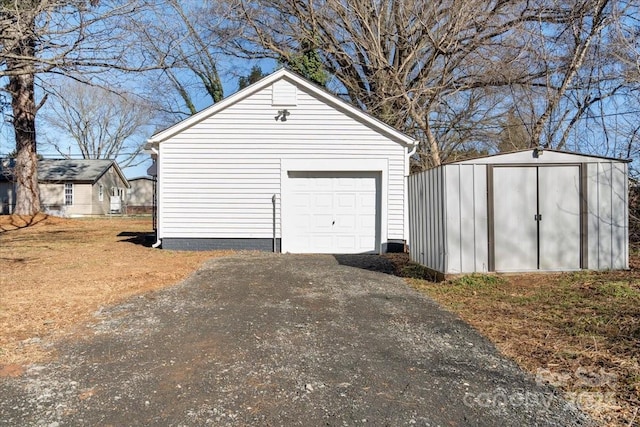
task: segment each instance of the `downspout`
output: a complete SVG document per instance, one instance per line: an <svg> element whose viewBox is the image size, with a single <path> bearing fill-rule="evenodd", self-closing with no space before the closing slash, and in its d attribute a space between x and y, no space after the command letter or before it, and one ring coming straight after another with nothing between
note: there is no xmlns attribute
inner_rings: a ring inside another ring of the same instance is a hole
<svg viewBox="0 0 640 427"><path fill-rule="evenodd" d="M273 221L273 252L276 253L277 251L276 227L276 197L275 193L272 197L273 215L272 213Z"/></svg>
<svg viewBox="0 0 640 427"><path fill-rule="evenodd" d="M418 146L418 141L416 141L411 151L406 154L407 158L406 165L405 174L407 177L410 173L410 160L412 156L416 153Z"/></svg>
<svg viewBox="0 0 640 427"><path fill-rule="evenodd" d="M156 166L156 175L155 179L156 183L156 192L155 197L156 205L154 206L156 217L156 221L158 221L159 211L158 207L159 203L158 190L159 186L158 175L158 166ZM158 227L156 227L156 243L152 244L152 248L156 248L160 247L162 243L160 238L158 236ZM151 150L156 156L156 161L159 166L159 151L155 148L151 146Z"/></svg>

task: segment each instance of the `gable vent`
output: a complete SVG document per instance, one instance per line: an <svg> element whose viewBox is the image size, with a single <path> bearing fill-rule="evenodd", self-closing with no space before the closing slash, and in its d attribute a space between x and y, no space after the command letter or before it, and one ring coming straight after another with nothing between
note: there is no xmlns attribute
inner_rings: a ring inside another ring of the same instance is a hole
<svg viewBox="0 0 640 427"><path fill-rule="evenodd" d="M297 87L289 82L282 80L280 80L275 82L272 86L272 106L297 106Z"/></svg>

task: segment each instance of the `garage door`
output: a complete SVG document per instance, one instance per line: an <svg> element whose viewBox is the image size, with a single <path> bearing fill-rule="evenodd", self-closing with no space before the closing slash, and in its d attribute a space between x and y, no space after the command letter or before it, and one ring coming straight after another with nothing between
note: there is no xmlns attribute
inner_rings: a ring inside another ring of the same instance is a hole
<svg viewBox="0 0 640 427"><path fill-rule="evenodd" d="M379 202L380 174L373 172L288 172L287 194L283 199L283 210L287 210L283 217L287 221L282 225L286 232L283 244L286 251L297 253L376 253L379 245Z"/></svg>

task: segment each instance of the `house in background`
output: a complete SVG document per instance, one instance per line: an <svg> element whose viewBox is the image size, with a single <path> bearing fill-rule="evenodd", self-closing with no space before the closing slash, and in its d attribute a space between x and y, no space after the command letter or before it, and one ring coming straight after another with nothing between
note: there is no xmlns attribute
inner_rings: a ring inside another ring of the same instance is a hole
<svg viewBox="0 0 640 427"><path fill-rule="evenodd" d="M126 205L126 190L130 187L126 178L114 160L79 160L57 159L43 159L38 161L38 177L42 211L67 216L105 215L111 213L123 213ZM10 163L5 160L2 164L2 171L0 175L0 201L2 205L1 213L6 214L12 213L15 206L15 186Z"/></svg>
<svg viewBox="0 0 640 427"><path fill-rule="evenodd" d="M408 234L406 178L409 172L409 160L415 149L416 141L288 70L281 69L207 109L151 137L146 145L156 159L157 178L157 237L164 249L252 249L298 253L374 253L404 249Z"/></svg>
<svg viewBox="0 0 640 427"><path fill-rule="evenodd" d="M148 176L143 176L129 179L130 188L127 191L127 209L126 213L130 215L145 214L152 214L153 212L155 187L155 178Z"/></svg>

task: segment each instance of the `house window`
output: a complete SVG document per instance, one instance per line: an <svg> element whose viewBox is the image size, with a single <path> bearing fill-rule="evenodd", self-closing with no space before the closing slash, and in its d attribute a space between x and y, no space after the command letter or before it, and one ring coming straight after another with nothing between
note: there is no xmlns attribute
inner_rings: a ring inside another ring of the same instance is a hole
<svg viewBox="0 0 640 427"><path fill-rule="evenodd" d="M66 183L65 182L64 187L65 205L69 206L73 205L73 184L71 183Z"/></svg>
<svg viewBox="0 0 640 427"><path fill-rule="evenodd" d="M102 184L100 184L98 189L98 193L99 201L103 201L104 199L104 188Z"/></svg>

